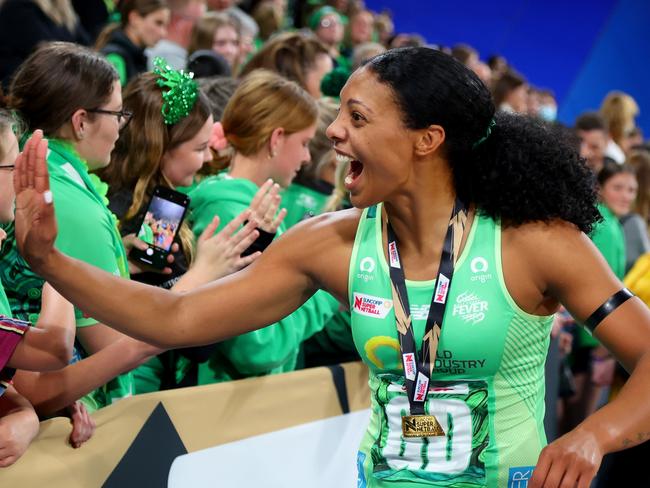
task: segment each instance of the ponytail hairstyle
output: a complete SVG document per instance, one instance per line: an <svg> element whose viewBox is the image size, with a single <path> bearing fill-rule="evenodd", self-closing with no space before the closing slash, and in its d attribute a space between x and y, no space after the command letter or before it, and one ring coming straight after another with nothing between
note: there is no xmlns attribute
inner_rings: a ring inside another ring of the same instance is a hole
<svg viewBox="0 0 650 488"><path fill-rule="evenodd" d="M529 222L561 219L572 223L585 233L589 233L594 223L600 219L596 206L597 200L592 173L578 154L577 145L567 131L528 117L496 111L489 91L475 73L447 54L428 48L420 47L395 49L371 59L364 66L392 90L406 127L413 130L422 129L434 124L442 126L446 135L442 150L452 170L456 194L467 203L476 205L479 213L500 220L507 226L516 226Z"/></svg>
<svg viewBox="0 0 650 488"><path fill-rule="evenodd" d="M120 21L108 24L100 33L95 44L95 48L98 52L107 45L111 36L118 28L125 29L129 22L129 17L132 12L136 12L139 16L144 17L152 13L162 9L168 9L169 7L166 0L120 0L118 10L120 14Z"/></svg>
<svg viewBox="0 0 650 488"><path fill-rule="evenodd" d="M111 163L101 173L101 178L108 183L111 193L126 189L133 193L132 203L123 218L127 220L135 217L148 199L152 196L154 188L158 185L174 188L162 172L162 161L164 154L192 138L203 126L211 114L208 103L204 95L199 90L197 99L190 113L172 125L167 125L162 114L163 94L161 87L157 83L159 75L149 72L138 76L131 81L124 92L123 101L124 108L134 113L133 118L121 133L111 156ZM183 251L190 263L193 256L193 233L184 221L179 230L179 236Z"/></svg>

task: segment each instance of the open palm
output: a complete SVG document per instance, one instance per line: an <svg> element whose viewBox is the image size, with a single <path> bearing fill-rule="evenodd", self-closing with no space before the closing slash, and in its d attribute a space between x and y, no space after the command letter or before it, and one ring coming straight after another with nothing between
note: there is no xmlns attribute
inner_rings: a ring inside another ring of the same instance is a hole
<svg viewBox="0 0 650 488"><path fill-rule="evenodd" d="M49 177L46 160L47 150L47 142L43 137L43 133L38 129L27 142L22 152L16 160L14 174L14 185L16 196L15 235L20 252L36 271L53 250L57 231L51 192L49 188Z"/></svg>

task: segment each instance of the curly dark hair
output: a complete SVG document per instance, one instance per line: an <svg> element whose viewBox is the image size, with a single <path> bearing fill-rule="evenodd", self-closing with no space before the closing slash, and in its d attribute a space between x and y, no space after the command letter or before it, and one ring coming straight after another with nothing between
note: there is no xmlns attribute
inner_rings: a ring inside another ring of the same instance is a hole
<svg viewBox="0 0 650 488"><path fill-rule="evenodd" d="M371 59L364 65L389 86L403 115L403 122L409 129L421 129L436 123L445 129L446 137L443 149L452 170L457 194L464 201L475 204L482 214L502 221L504 225L515 226L530 222L561 219L572 223L585 233L590 233L594 223L600 220L594 176L579 155L573 136L565 129L538 121L530 117L499 112L495 114L495 107L488 89L472 71L447 54L428 48L397 48Z"/></svg>

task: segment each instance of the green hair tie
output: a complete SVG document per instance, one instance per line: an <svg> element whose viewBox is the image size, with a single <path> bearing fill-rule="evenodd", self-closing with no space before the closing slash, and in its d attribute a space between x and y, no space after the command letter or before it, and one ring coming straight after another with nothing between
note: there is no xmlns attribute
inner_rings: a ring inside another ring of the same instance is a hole
<svg viewBox="0 0 650 488"><path fill-rule="evenodd" d="M490 122L486 131L486 134L473 144L472 148L474 149L486 141L491 134L493 128L495 127L496 123L495 119L493 118Z"/></svg>
<svg viewBox="0 0 650 488"><path fill-rule="evenodd" d="M169 88L162 93L163 103L161 112L163 116L165 124L172 125L176 123L189 114L194 106L198 95L198 86L197 82L193 80L193 73L187 73L182 70L176 70L170 67L163 58L157 57L154 60L154 67L153 72L160 77L157 80L157 85L162 88Z"/></svg>

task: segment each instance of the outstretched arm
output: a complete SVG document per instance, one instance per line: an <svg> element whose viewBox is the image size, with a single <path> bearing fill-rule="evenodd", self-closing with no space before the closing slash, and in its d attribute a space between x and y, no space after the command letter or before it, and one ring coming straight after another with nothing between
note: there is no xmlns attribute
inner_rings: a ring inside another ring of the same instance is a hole
<svg viewBox="0 0 650 488"><path fill-rule="evenodd" d="M314 254L328 246L317 223L302 227L302 231L287 235L271 246L262 257L246 269L188 293L178 294L122 279L64 255L55 249L56 225L48 178L45 156L48 145L37 130L17 160L14 175L16 194L16 238L22 253L33 268L69 300L94 318L131 336L165 348L212 343L273 323L295 310L310 297L319 285L311 268ZM319 265L326 269L328 258L337 258L341 247L335 247L318 257L323 260ZM337 265L347 268L347 260Z"/></svg>

